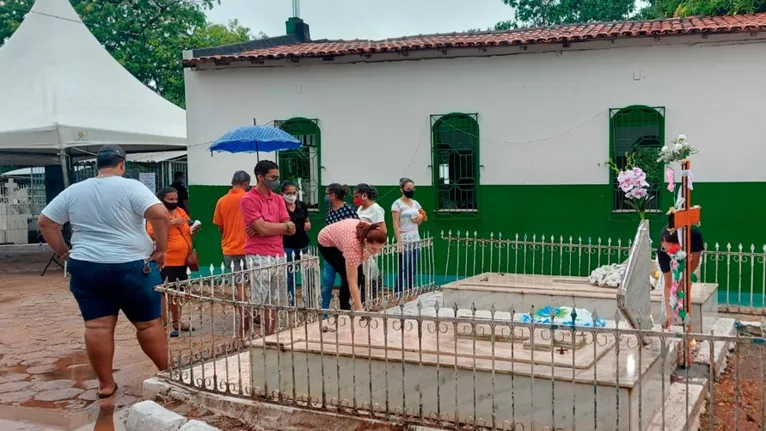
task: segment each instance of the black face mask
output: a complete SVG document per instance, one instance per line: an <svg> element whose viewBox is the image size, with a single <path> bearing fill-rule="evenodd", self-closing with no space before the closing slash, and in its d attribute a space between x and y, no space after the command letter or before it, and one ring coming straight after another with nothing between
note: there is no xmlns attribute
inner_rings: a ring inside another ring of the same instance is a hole
<svg viewBox="0 0 766 431"><path fill-rule="evenodd" d="M415 194L415 191L413 190L405 190L404 192L403 190L403 195L408 198L412 198Z"/></svg>
<svg viewBox="0 0 766 431"><path fill-rule="evenodd" d="M176 202L172 203L163 201L164 206L169 210L174 210L178 207L178 203Z"/></svg>

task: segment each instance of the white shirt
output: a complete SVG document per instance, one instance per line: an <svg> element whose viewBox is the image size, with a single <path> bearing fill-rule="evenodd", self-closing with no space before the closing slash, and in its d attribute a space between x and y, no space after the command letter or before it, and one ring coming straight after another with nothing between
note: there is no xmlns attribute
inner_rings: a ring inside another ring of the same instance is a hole
<svg viewBox="0 0 766 431"><path fill-rule="evenodd" d="M360 206L357 210L357 214L360 220L371 224L385 222L385 217L384 210L379 204L375 203L366 209Z"/></svg>
<svg viewBox="0 0 766 431"><path fill-rule="evenodd" d="M417 201L412 200L412 206L407 205L400 199L398 199L393 203L391 211L399 213L399 227L401 239L402 242L411 242L420 240L418 229L418 225L412 219L417 216L421 207Z"/></svg>
<svg viewBox="0 0 766 431"><path fill-rule="evenodd" d="M124 263L147 259L153 253L153 243L146 231L144 216L146 210L161 202L142 182L117 176L101 178L91 178L68 187L52 200L42 211L45 216L61 225L70 222L72 227L71 250L70 255L72 259L98 263Z"/></svg>

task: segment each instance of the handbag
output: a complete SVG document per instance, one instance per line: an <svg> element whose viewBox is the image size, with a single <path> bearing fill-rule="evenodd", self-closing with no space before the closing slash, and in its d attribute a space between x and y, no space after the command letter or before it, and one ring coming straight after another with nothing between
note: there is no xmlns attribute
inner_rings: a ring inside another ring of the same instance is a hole
<svg viewBox="0 0 766 431"><path fill-rule="evenodd" d="M199 271L200 268L198 255L196 251L186 238L180 226L176 226L181 234L182 237L187 244L189 248L189 252L186 257L186 266L193 272Z"/></svg>

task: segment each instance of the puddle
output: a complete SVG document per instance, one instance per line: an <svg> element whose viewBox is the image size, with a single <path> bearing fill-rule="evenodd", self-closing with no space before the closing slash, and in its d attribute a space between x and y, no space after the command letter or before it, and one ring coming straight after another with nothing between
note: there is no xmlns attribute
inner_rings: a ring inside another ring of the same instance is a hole
<svg viewBox="0 0 766 431"><path fill-rule="evenodd" d="M20 402L19 406L0 405L0 417L42 425L60 427L66 430L84 429L98 431L111 431L115 430L114 420L115 402L119 402L113 399L97 400L83 400L78 397L83 393L79 393L69 398L53 401L42 401L31 399ZM62 358L50 365L52 370L44 373L28 375L25 381L36 382L51 382L61 380L67 380L76 382L71 388L86 390L85 382L98 379L89 362L86 352L79 352L70 356ZM15 367L5 368L0 372L0 376L11 374L28 374L28 367L20 365ZM89 428L90 423L94 428Z"/></svg>

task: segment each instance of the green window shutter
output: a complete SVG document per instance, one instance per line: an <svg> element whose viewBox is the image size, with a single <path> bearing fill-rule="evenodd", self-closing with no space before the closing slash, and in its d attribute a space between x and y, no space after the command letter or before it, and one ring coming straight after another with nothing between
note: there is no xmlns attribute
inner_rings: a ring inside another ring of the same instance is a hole
<svg viewBox="0 0 766 431"><path fill-rule="evenodd" d="M450 115L431 115L432 156L432 168L433 184L437 194L437 210L443 212L478 212L479 160L479 127L477 114L451 113Z"/></svg>
<svg viewBox="0 0 766 431"><path fill-rule="evenodd" d="M278 152L278 162L280 173L280 178L284 181L290 181L296 183L302 193L302 199L311 210L319 210L319 190L321 183L320 159L321 141L321 132L316 119L309 119L297 117L282 121L275 121L275 126L292 135L302 142L301 148L293 150L285 150Z"/></svg>
<svg viewBox="0 0 766 431"><path fill-rule="evenodd" d="M650 185L649 194L655 198L650 201L647 210L652 211L661 211L662 207L660 189L663 183L663 164L657 161L659 149L665 144L665 111L663 107L631 106L626 108L616 109L610 109L610 156L618 168L625 169L628 154L634 156L637 166L644 170L647 175L647 181ZM610 170L610 185L613 197L613 211L620 212L627 212L634 211L626 201L624 194L619 188L616 179L616 174Z"/></svg>

